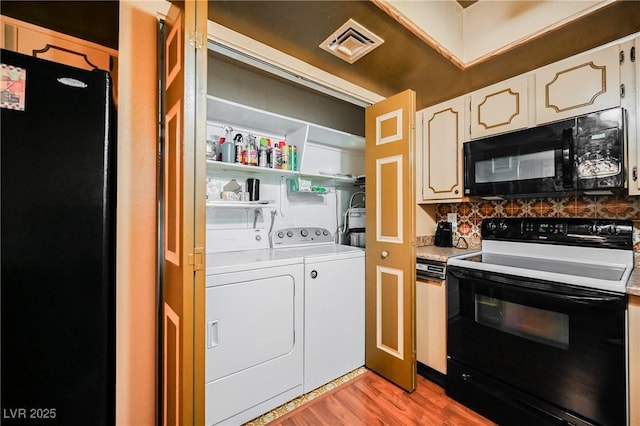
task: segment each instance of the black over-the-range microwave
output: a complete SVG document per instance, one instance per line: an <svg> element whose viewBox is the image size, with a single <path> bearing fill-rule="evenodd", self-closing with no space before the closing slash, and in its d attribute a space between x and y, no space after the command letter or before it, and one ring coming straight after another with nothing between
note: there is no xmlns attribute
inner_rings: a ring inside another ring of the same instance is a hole
<svg viewBox="0 0 640 426"><path fill-rule="evenodd" d="M625 187L626 177L624 166L625 136L625 109L614 108L506 134L499 135L464 143L464 194L468 196L491 197L512 197L555 196L579 192L587 194L609 194L617 192Z"/></svg>

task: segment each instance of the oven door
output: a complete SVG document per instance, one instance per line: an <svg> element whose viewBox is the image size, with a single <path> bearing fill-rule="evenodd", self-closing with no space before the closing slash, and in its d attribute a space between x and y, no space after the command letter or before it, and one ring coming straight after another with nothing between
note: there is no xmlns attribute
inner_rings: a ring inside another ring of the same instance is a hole
<svg viewBox="0 0 640 426"><path fill-rule="evenodd" d="M503 196L545 194L558 194L574 189L573 164L574 131L575 121L570 120L464 143L464 164L465 196Z"/></svg>
<svg viewBox="0 0 640 426"><path fill-rule="evenodd" d="M447 271L448 299L448 318L447 345L449 372L447 392L461 396L485 392L491 396L483 403L495 411L509 413L508 409L501 409L496 401L509 400L525 412L533 413L532 417L520 417L526 421L536 420L536 424L569 422L573 424L591 424L623 425L626 418L626 378L625 333L626 295L450 266ZM514 424L516 414L509 414L507 419L499 419L501 423ZM472 407L481 413L484 407Z"/></svg>

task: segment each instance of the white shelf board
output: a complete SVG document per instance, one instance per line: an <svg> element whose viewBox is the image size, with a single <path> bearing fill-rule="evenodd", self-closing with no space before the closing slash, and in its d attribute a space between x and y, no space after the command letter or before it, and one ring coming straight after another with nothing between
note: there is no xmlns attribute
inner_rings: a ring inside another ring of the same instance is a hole
<svg viewBox="0 0 640 426"><path fill-rule="evenodd" d="M270 208L276 207L275 201L271 200L249 201L231 201L217 200L215 201L207 201L206 204L207 207L223 208Z"/></svg>

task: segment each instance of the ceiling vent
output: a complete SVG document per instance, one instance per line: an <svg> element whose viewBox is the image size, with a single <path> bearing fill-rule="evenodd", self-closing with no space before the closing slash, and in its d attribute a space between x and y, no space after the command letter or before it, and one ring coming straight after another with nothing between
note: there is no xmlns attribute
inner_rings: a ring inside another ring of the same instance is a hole
<svg viewBox="0 0 640 426"><path fill-rule="evenodd" d="M319 47L351 64L383 43L383 39L374 34L352 19L350 19L321 43Z"/></svg>

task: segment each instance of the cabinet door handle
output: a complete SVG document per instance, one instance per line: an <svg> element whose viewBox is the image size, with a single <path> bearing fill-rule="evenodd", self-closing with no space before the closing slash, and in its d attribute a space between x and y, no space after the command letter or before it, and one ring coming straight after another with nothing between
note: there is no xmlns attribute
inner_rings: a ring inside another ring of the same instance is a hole
<svg viewBox="0 0 640 426"><path fill-rule="evenodd" d="M384 250L381 253L381 257L382 259L386 259L387 258L389 254L388 251Z"/></svg>

